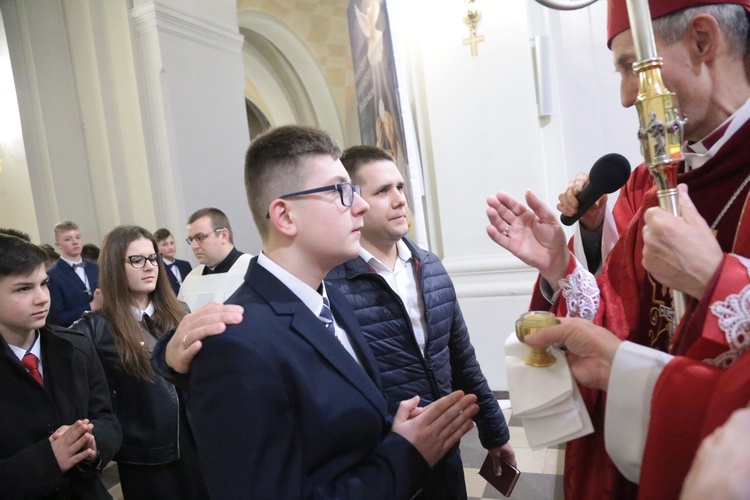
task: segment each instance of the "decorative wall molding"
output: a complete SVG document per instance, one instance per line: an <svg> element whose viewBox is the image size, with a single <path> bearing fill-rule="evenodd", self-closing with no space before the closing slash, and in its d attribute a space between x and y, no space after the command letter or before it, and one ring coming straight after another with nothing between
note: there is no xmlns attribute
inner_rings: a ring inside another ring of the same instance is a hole
<svg viewBox="0 0 750 500"><path fill-rule="evenodd" d="M522 263L519 259L508 253L501 255L483 255L468 257L446 257L441 261L451 275L455 276L467 274L480 274L502 272L517 272L536 271Z"/></svg>
<svg viewBox="0 0 750 500"><path fill-rule="evenodd" d="M164 0L135 6L128 12L133 26L141 112L152 188L157 195L154 204L157 223L173 229L184 226L187 216L199 207L220 205L231 221L248 217L243 184L237 182L237 166L241 166L248 143L248 129L243 93L242 52L243 38L240 34L235 13L236 0L213 0L210 10L203 2L181 2L177 8L163 6ZM254 228L250 227L234 238L239 248L256 250L260 240ZM182 256L190 255L189 247L181 245ZM222 190L205 189L207 185L223 185ZM206 17L221 12L223 17Z"/></svg>
<svg viewBox="0 0 750 500"><path fill-rule="evenodd" d="M511 297L526 296L530 300L536 278L536 274L532 279L520 279L510 278L506 276L498 276L495 282L489 283L466 283L454 280L454 284L458 299L469 298L490 298Z"/></svg>
<svg viewBox="0 0 750 500"><path fill-rule="evenodd" d="M477 298L482 297L487 298L517 296L530 296L538 274L536 270L525 265L511 255L502 255L500 256L481 256L465 258L447 258L442 261L453 281L459 298L468 297Z"/></svg>
<svg viewBox="0 0 750 500"><path fill-rule="evenodd" d="M141 35L147 32L158 29L163 32L175 35L194 42L226 52L233 55L238 54L241 50L244 39L236 30L230 30L223 26L178 10L154 2L134 7L131 11L131 16L135 24L136 31Z"/></svg>
<svg viewBox="0 0 750 500"><path fill-rule="evenodd" d="M146 24L146 18L151 15L150 29L135 29L140 37L134 41L135 65L136 77L140 88L138 94L141 101L141 113L146 155L150 166L152 188L161 194L154 202L155 219L168 227L176 228L182 221L179 215L185 203L180 189L167 189L168 186L177 186L179 173L174 170L175 163L170 146L169 117L165 107L165 97L162 86L163 58L160 48L154 15L155 9L152 4L140 6L140 19ZM135 21L136 17L132 9L130 15Z"/></svg>

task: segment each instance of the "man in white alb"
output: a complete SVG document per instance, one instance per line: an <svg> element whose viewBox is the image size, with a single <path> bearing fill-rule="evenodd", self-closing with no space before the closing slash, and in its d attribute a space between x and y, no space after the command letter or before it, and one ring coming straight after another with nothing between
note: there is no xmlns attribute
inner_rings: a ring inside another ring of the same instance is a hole
<svg viewBox="0 0 750 500"><path fill-rule="evenodd" d="M242 283L252 256L238 251L234 246L232 229L227 217L221 210L214 208L204 208L193 213L188 220L187 230L188 234L187 240L200 264L185 277L179 292L178 298L187 304L192 312L208 302L223 303Z"/></svg>

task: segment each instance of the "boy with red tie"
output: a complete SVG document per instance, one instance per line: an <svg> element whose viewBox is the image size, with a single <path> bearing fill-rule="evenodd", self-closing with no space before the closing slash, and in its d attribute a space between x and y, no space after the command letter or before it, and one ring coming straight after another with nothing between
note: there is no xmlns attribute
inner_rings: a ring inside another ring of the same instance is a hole
<svg viewBox="0 0 750 500"><path fill-rule="evenodd" d="M112 411L108 388L98 357L90 340L81 334L56 327L45 326L50 301L44 251L20 238L0 234L0 381L0 420L10 425L0 426L0 498L111 498L99 479L99 473L116 452L121 440L121 428Z"/></svg>

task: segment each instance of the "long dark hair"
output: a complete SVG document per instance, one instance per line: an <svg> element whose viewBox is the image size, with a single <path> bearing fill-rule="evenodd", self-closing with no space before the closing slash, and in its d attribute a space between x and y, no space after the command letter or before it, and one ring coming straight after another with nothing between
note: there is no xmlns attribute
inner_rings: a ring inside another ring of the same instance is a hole
<svg viewBox="0 0 750 500"><path fill-rule="evenodd" d="M137 304L129 286L125 269L128 246L134 241L145 238L152 242L154 253L158 253L156 240L148 230L137 226L118 226L106 235L103 242L99 261L100 267L100 286L103 297L102 311L111 329L125 371L134 377L145 380L153 380L155 375L150 364L150 351L143 347L149 345L146 338L148 334L142 323L135 318L131 308ZM157 335L177 326L186 313L176 298L167 278L165 267L159 264L158 275L155 290L149 294L149 298L154 307L153 321Z"/></svg>

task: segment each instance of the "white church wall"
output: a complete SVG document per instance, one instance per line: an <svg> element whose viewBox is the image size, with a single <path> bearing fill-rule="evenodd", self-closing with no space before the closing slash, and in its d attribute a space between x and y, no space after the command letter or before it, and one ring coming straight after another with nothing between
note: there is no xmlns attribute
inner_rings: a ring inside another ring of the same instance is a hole
<svg viewBox="0 0 750 500"><path fill-rule="evenodd" d="M136 224L155 229L157 224L149 175L149 167L145 153L131 45L130 23L126 6L116 2L99 2L88 0L65 0L64 5L71 65L75 80L76 100L81 118L81 131L85 144L92 199L97 227L102 235L118 224Z"/></svg>
<svg viewBox="0 0 750 500"><path fill-rule="evenodd" d="M556 94L554 101L556 110L548 125L560 124L564 163L569 178L582 171L588 171L596 160L604 154L614 152L622 154L629 159L633 168L642 161L636 134L638 123L635 108L625 108L620 105L619 77L615 71L611 53L606 46L606 2L600 1L584 9L562 12L543 7L532 0L528 0L531 35L545 34L551 38L555 71L552 84Z"/></svg>
<svg viewBox="0 0 750 500"><path fill-rule="evenodd" d="M68 49L67 30L62 2L25 2L20 0L1 3L14 73L20 113L38 228L42 241L52 242L52 226L61 219L71 219L79 222L86 241L98 241L101 236L96 220L86 147L82 130L84 124L78 107L75 78Z"/></svg>
<svg viewBox="0 0 750 500"><path fill-rule="evenodd" d="M604 1L589 9L570 13L547 10L531 0L475 1L483 15L476 31L487 38L478 45L478 56L473 58L461 41L469 35L469 28L463 21L467 8L460 2L416 0L408 3L390 2L389 13L404 18L397 24L407 31L400 36L409 40L409 72L427 190L425 199L432 250L438 252L451 275L483 370L494 390L507 390L503 344L519 315L527 309L536 274L486 236L485 198L503 189L521 201L526 190L531 189L554 209L560 192L577 172L588 170L595 160L607 152L621 152L636 162L639 153L634 139L634 111L620 108L618 83L605 42L606 11ZM552 115L540 118L537 103L533 39L543 35L551 38L553 74L541 75L551 80ZM430 22L417 22L429 13Z"/></svg>
<svg viewBox="0 0 750 500"><path fill-rule="evenodd" d="M32 189L36 228L43 241L50 241L52 225L63 218L78 221L86 240L96 242L116 224L139 224L151 229L165 225L174 231L178 243L183 240L187 216L197 208L213 205L224 209L237 226L237 244L242 250L257 252L260 240L250 221L242 183L242 164L248 140L243 94L241 46L235 1L211 2L138 2L131 12L124 3L93 0L59 0L53 1L9 0L1 3L13 66ZM180 256L194 259L188 245L181 243Z"/></svg>
<svg viewBox="0 0 750 500"><path fill-rule="evenodd" d="M18 228L28 232L34 241L41 241L36 222L36 214L32 194L27 162L24 147L20 117L4 26L0 14L0 157L2 161L0 165L0 227Z"/></svg>
<svg viewBox="0 0 750 500"><path fill-rule="evenodd" d="M154 3L157 3L164 8L187 14L195 19L200 19L212 24L221 25L227 25L227 22L236 18L236 2L217 0L205 1L207 0L159 0L155 2L152 0L130 0L134 9Z"/></svg>
<svg viewBox="0 0 750 500"><path fill-rule="evenodd" d="M260 239L251 221L244 192L243 175L244 155L249 142L244 101L244 82L242 70L242 38L238 32L236 9L225 8L232 0L224 0L208 10L199 7L206 2L177 3L173 2L139 2L131 11L137 37L139 87L147 151L155 193L155 210L158 218L176 233L180 256L196 263L188 245L183 242L187 217L197 209L212 206L223 210L233 224L236 246L244 252L257 253L260 248Z"/></svg>

